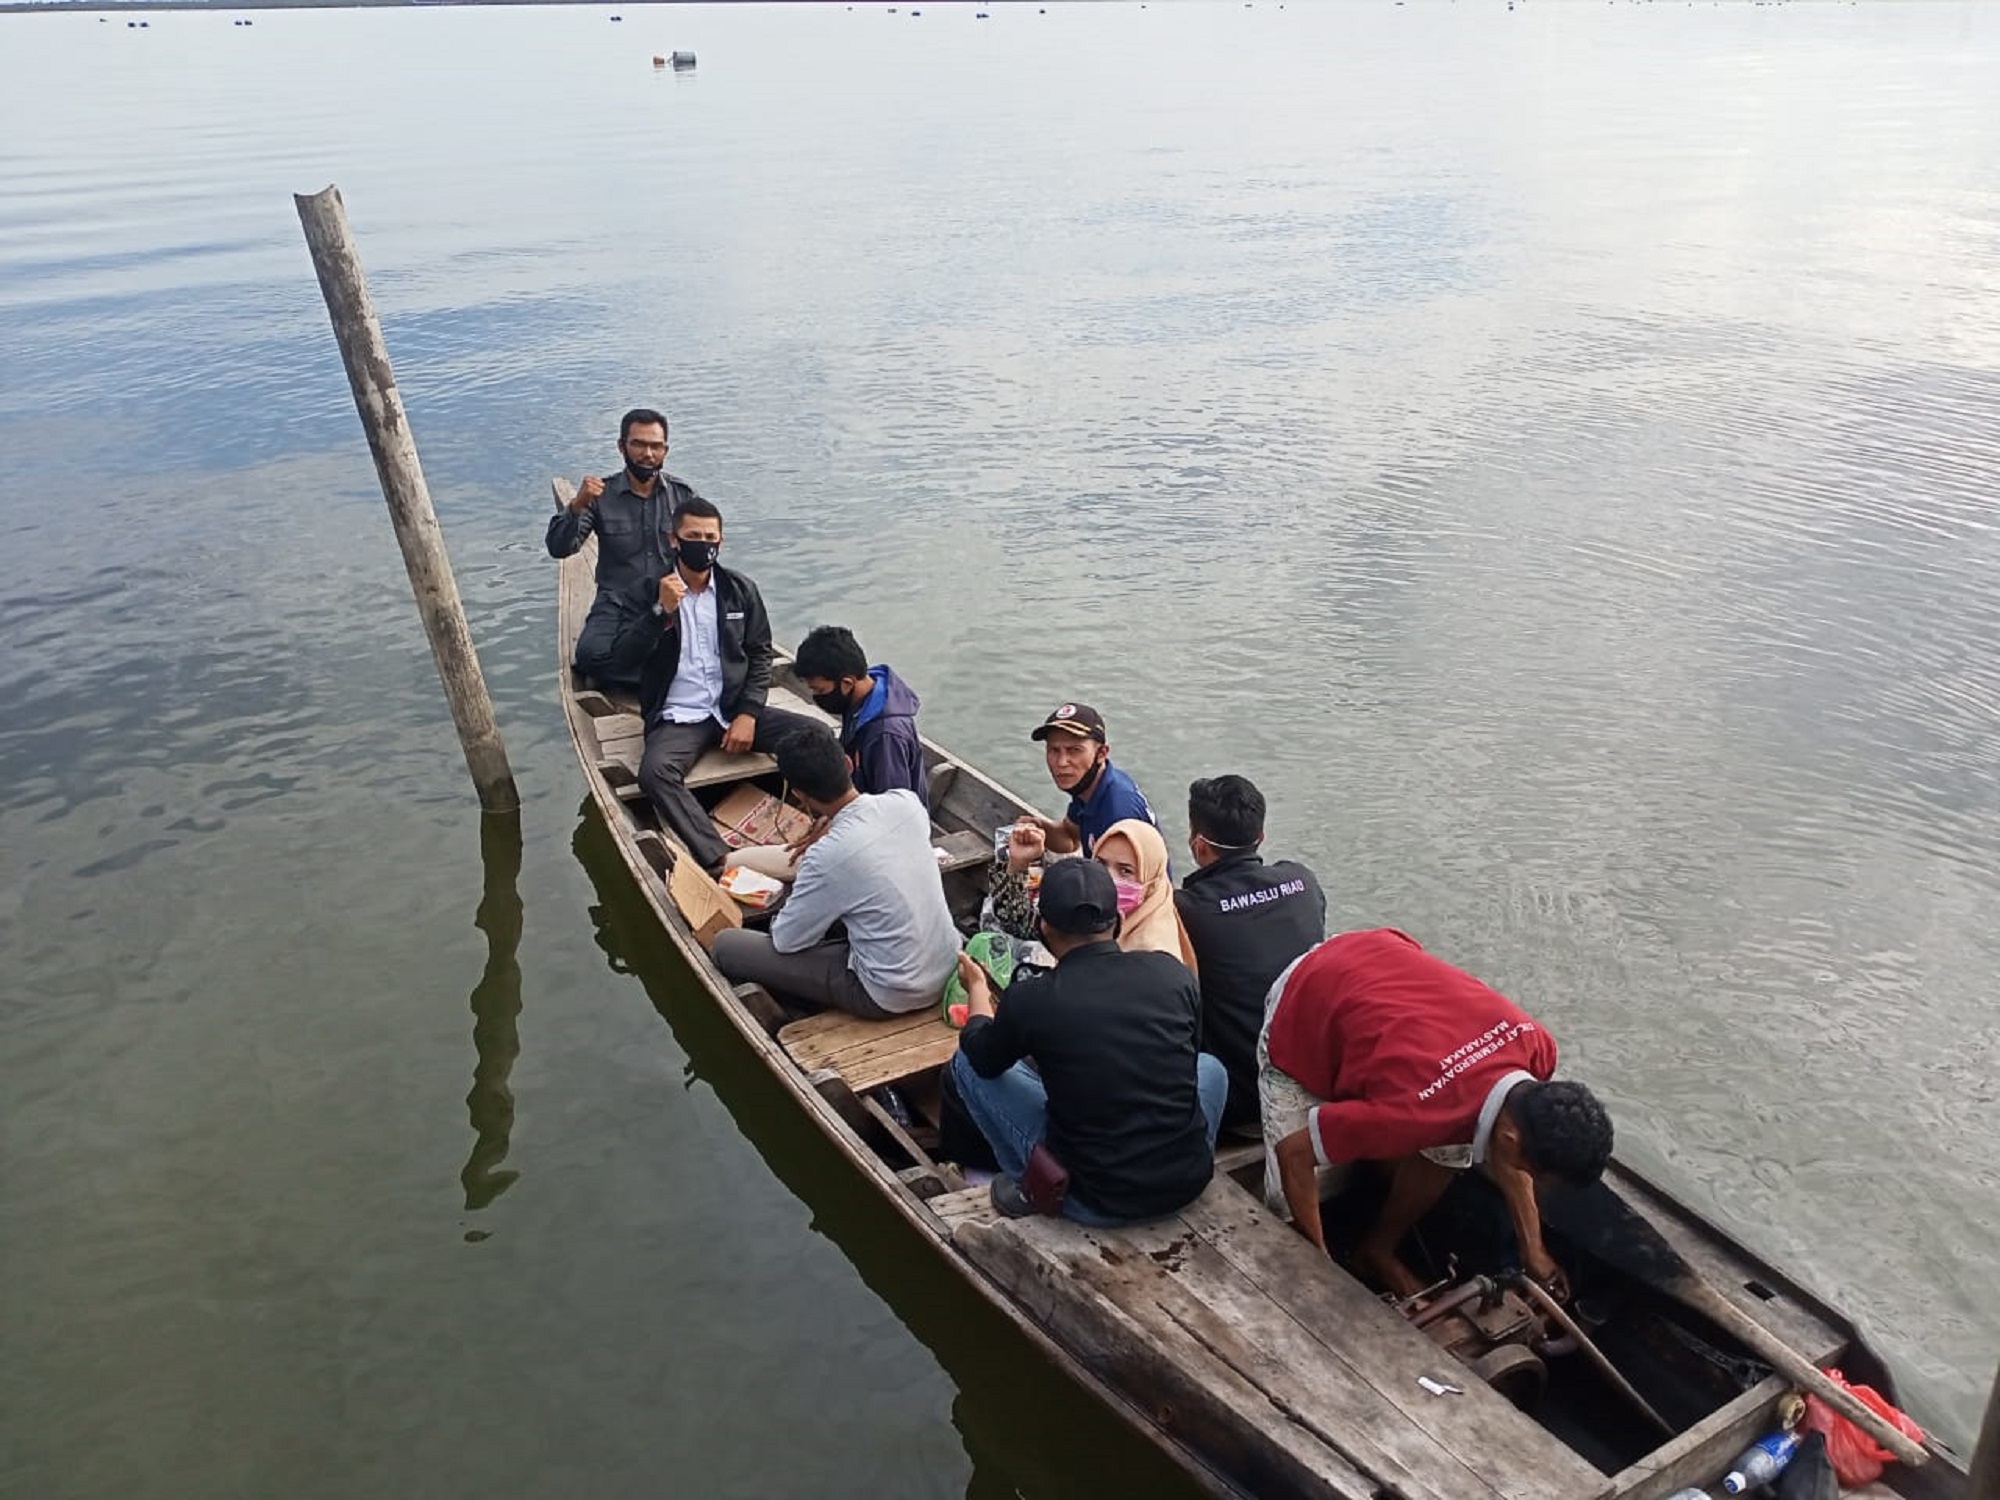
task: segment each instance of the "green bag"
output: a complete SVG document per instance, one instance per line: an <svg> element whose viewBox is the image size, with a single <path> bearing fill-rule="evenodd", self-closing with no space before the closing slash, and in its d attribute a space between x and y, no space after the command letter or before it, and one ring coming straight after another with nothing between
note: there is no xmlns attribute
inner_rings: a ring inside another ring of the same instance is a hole
<svg viewBox="0 0 2000 1500"><path fill-rule="evenodd" d="M1011 982L1017 962L1015 941L1005 934L981 930L966 942L964 951L985 970L996 987L1003 989ZM945 1021L955 1028L962 1028L967 1018L968 994L958 974L955 970L946 984L942 999L942 1014Z"/></svg>

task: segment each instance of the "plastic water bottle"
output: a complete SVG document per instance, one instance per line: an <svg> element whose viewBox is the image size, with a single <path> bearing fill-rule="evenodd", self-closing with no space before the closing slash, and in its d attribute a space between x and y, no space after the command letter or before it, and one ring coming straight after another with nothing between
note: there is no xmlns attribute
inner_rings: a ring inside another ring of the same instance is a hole
<svg viewBox="0 0 2000 1500"><path fill-rule="evenodd" d="M1738 1457L1723 1481L1724 1492L1731 1495L1741 1494L1756 1486L1772 1482L1783 1470L1801 1441L1797 1433L1781 1430L1766 1436L1748 1448Z"/></svg>
<svg viewBox="0 0 2000 1500"><path fill-rule="evenodd" d="M1694 1487L1686 1487L1675 1492L1665 1500L1710 1500L1708 1492L1702 1489Z"/></svg>

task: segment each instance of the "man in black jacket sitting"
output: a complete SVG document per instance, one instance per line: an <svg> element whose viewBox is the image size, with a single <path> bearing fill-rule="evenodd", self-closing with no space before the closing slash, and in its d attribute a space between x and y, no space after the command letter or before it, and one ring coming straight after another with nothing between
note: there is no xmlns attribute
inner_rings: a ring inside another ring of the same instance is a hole
<svg viewBox="0 0 2000 1500"><path fill-rule="evenodd" d="M1267 864L1257 852L1264 838L1265 798L1248 778L1228 775L1194 781L1189 788L1190 851L1197 867L1175 894L1176 906L1199 966L1204 1046L1222 1061L1230 1080L1223 1128L1257 1131L1260 1121L1256 1050L1271 985L1289 965L1326 938L1326 901L1314 874L1304 866L1287 860Z"/></svg>
<svg viewBox="0 0 2000 1500"><path fill-rule="evenodd" d="M969 957L959 958L970 1011L951 1070L967 1111L991 1145L1004 1173L993 1182L993 1201L1003 1214L1019 1217L1032 1211L1018 1183L1037 1145L1042 1145L1070 1175L1061 1215L1086 1224L1105 1226L1164 1218L1201 1195L1213 1173L1213 1147L1228 1082L1220 1063L1200 1050L1199 994L1184 963L1160 951L1123 952L1117 945L1118 893L1109 871L1092 859L1055 861L1044 875L1038 902L1039 935L1058 963L1046 976L1017 979L996 1008L986 973Z"/></svg>
<svg viewBox="0 0 2000 1500"><path fill-rule="evenodd" d="M600 686L629 691L637 686L640 662L620 663L612 646L625 612L618 596L643 576L659 577L672 560L664 552L670 514L684 501L699 497L693 487L662 469L668 450L668 424L663 414L649 408L633 408L621 418L618 448L625 467L616 475L583 478L570 505L558 510L547 526L546 545L552 558L573 556L593 533L599 539L595 570L596 594L575 646L574 666Z"/></svg>
<svg viewBox="0 0 2000 1500"><path fill-rule="evenodd" d="M637 779L664 819L710 875L719 875L729 851L705 810L685 785L685 773L705 751L718 744L730 753L774 749L781 739L814 720L767 706L774 654L770 624L759 590L749 578L716 562L723 538L720 510L701 496L691 494L672 511L669 538L673 567L630 585L620 597L621 620L609 654L617 661L643 661L639 694L647 734Z"/></svg>

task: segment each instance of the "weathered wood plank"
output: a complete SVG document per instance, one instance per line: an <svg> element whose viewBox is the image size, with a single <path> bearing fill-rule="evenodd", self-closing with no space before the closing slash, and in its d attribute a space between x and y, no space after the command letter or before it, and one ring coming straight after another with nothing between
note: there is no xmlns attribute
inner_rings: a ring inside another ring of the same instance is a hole
<svg viewBox="0 0 2000 1500"><path fill-rule="evenodd" d="M1093 1374L1143 1409L1158 1429L1208 1461L1245 1494L1332 1500L1378 1500L1397 1495L1354 1467L1315 1432L1275 1409L1268 1396L1217 1356L1192 1334L1162 1318L1160 1327L1142 1326L1110 1297L1083 1294L1066 1267L1053 1262L1019 1233L1022 1227L1052 1221L1009 1221L998 1223L963 1222L955 1229L952 1243L1053 1335ZM1077 1226L1059 1225L1076 1235Z"/></svg>
<svg viewBox="0 0 2000 1500"><path fill-rule="evenodd" d="M868 1049L839 1061L838 1071L860 1093L948 1063L957 1050L959 1033L939 1019L934 1011L929 1013L933 1025L908 1034L905 1044L897 1048Z"/></svg>
<svg viewBox="0 0 2000 1500"><path fill-rule="evenodd" d="M940 1176L937 1163L881 1103L872 1097L862 1097L862 1105L877 1125L910 1159L913 1165Z"/></svg>
<svg viewBox="0 0 2000 1500"><path fill-rule="evenodd" d="M939 863L940 871L946 873L977 867L990 862L993 857L991 838L973 830L959 830L933 836L933 847L945 856Z"/></svg>
<svg viewBox="0 0 2000 1500"><path fill-rule="evenodd" d="M929 1207L945 1224L947 1233L961 1223L974 1222L991 1222L998 1217L990 1204L990 1186L981 1185L966 1188L930 1200Z"/></svg>
<svg viewBox="0 0 2000 1500"><path fill-rule="evenodd" d="M716 748L704 753L689 769L685 777L685 785L692 789L715 786L775 773L777 766L775 756L762 752L748 752L741 754L728 754Z"/></svg>
<svg viewBox="0 0 2000 1500"><path fill-rule="evenodd" d="M1441 1450L1460 1456L1492 1490L1513 1500L1541 1500L1551 1494L1590 1495L1603 1487L1598 1471L1480 1382L1464 1380L1466 1395L1442 1401L1415 1384L1419 1375L1449 1374L1455 1368L1434 1344L1234 1184L1223 1178L1181 1215L1183 1221L1305 1334Z"/></svg>
<svg viewBox="0 0 2000 1500"><path fill-rule="evenodd" d="M885 1020L865 1019L837 1011L826 1011L817 1015L790 1022L779 1032L779 1038L789 1055L806 1071L829 1065L841 1052L924 1026L937 1018L929 1012L918 1012Z"/></svg>
<svg viewBox="0 0 2000 1500"><path fill-rule="evenodd" d="M1116 1231L1078 1230L1050 1221L1026 1222L1019 1233L1065 1266L1080 1285L1110 1298L1148 1329L1160 1328L1162 1317L1193 1336L1261 1392L1289 1419L1306 1425L1360 1470L1400 1495L1446 1500L1488 1500L1505 1492L1488 1481L1476 1461L1413 1423L1344 1348L1316 1336L1181 1218ZM1418 1399L1454 1406L1494 1394L1467 1382L1466 1397L1434 1398L1414 1385L1418 1373L1452 1380L1457 1366L1433 1344L1427 1358L1409 1373L1410 1390ZM1212 1186L1205 1198L1242 1192L1227 1183ZM1528 1425L1507 1407L1515 1424Z"/></svg>
<svg viewBox="0 0 2000 1500"><path fill-rule="evenodd" d="M1662 1500L1680 1489L1713 1484L1730 1461L1750 1443L1774 1427L1777 1400L1791 1388L1789 1380L1774 1374L1612 1478L1608 1492L1619 1500Z"/></svg>

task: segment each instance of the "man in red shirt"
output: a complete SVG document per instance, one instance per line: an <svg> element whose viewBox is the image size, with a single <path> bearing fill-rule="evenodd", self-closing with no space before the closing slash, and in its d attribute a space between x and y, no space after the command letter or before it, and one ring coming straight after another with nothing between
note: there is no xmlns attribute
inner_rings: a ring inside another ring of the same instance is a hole
<svg viewBox="0 0 2000 1500"><path fill-rule="evenodd" d="M1535 1021L1486 984L1429 953L1406 934L1386 928L1340 934L1313 948L1281 974L1270 990L1259 1052L1269 1180L1273 1170L1297 1226L1324 1251L1318 1169L1375 1160L1391 1170L1388 1201L1355 1250L1354 1269L1398 1295L1414 1293L1422 1283L1394 1253L1400 1240L1441 1197L1457 1169L1477 1164L1493 1179L1509 1209L1526 1271L1553 1290L1563 1290L1562 1274L1543 1244L1536 1185L1548 1178L1581 1185L1596 1181L1612 1153L1612 1125L1600 1102L1581 1084L1549 1081L1558 1060L1555 1042Z"/></svg>

